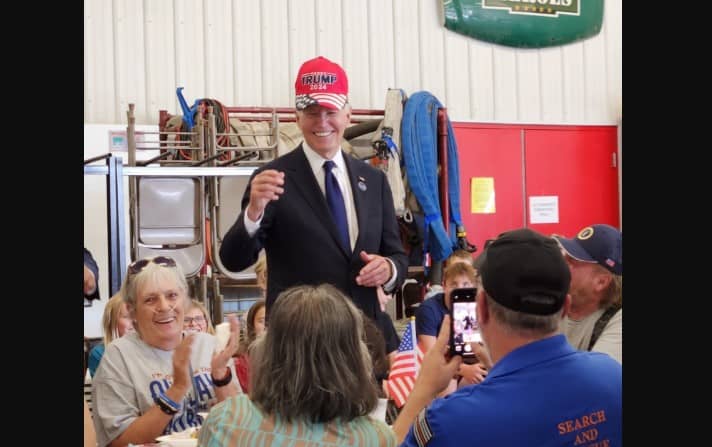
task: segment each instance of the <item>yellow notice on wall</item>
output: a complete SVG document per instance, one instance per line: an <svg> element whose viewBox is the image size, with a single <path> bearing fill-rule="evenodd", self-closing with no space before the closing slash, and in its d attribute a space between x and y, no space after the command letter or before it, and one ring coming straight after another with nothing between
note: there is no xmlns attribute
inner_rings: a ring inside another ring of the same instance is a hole
<svg viewBox="0 0 712 447"><path fill-rule="evenodd" d="M475 213L492 214L496 212L495 205L495 201L494 178L490 177L473 177L471 180L471 212Z"/></svg>

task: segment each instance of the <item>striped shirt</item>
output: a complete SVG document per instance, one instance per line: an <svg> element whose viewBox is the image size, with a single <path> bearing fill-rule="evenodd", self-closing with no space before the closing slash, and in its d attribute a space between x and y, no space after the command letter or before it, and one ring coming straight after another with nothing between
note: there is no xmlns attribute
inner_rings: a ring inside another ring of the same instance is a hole
<svg viewBox="0 0 712 447"><path fill-rule="evenodd" d="M278 417L267 416L251 402L245 393L229 398L212 408L210 413L200 430L198 446L203 447L232 447L236 446L253 447L312 447L349 445L362 447L397 446L395 434L384 422L375 420L367 416L358 417L349 422L333 421L326 423L309 424L302 421L284 422Z"/></svg>

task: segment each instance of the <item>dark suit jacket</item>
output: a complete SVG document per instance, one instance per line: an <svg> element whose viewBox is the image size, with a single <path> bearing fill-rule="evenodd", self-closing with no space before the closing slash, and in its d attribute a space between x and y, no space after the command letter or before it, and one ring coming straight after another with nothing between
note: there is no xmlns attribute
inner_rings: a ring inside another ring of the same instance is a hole
<svg viewBox="0 0 712 447"><path fill-rule="evenodd" d="M358 258L360 250L390 258L398 270L396 287L400 287L407 272L407 259L401 242L390 188L383 172L344 153L358 221L359 234L352 253L348 253L339 245L337 231L324 196L301 146L278 158L256 171L252 177L266 168L285 172L284 192L277 201L270 202L266 207L260 228L251 239L246 232L243 215L249 202L250 190L249 184L242 200L242 212L224 238L219 252L223 265L232 271L240 271L255 263L261 248L265 248L267 259L267 313L276 298L283 290L296 285L330 283L346 293L366 315L374 319L380 310L375 288L358 286L354 280L365 263Z"/></svg>

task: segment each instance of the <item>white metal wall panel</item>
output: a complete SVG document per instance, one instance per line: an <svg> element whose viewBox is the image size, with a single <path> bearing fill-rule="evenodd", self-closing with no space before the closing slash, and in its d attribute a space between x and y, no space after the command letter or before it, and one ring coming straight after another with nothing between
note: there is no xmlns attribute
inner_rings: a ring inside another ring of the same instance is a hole
<svg viewBox="0 0 712 447"><path fill-rule="evenodd" d="M448 109L451 119L484 122L574 124L618 124L622 114L622 0L606 0L603 24L601 34L581 42L540 50L508 48L472 39L446 30L441 24L441 0L121 0L84 0L85 59L85 123L125 123L128 102L136 103L137 123L156 124L159 108L180 114L174 88L182 85L189 106L197 98L212 97L227 105L292 107L294 76L303 61L320 54L342 63L350 78L350 100L356 108L382 108L387 88L401 88L409 95L422 89L433 93Z"/></svg>
<svg viewBox="0 0 712 447"><path fill-rule="evenodd" d="M159 110L167 110L173 112L180 110L175 92L176 86L175 41L173 0L154 0L144 3L145 25L145 34L146 74L147 115L149 123L158 123L159 115Z"/></svg>
<svg viewBox="0 0 712 447"><path fill-rule="evenodd" d="M342 21L344 17L341 6L341 2L332 0L316 0L315 5L316 33L316 54L323 55L331 60L343 63L343 50ZM294 71L290 72L292 77L296 75L299 65L296 66ZM302 58L302 62L312 57L314 53L311 55L306 55Z"/></svg>
<svg viewBox="0 0 712 447"><path fill-rule="evenodd" d="M604 21L601 33L605 39L606 84L606 92L599 92L607 98L608 102L607 108L604 110L596 111L601 115L597 119L604 121L614 120L615 124L619 124L622 117L622 0L607 0L605 3L604 14Z"/></svg>
<svg viewBox="0 0 712 447"><path fill-rule="evenodd" d="M294 101L289 97L293 96L294 89L293 85L297 67L294 72L290 72L288 49L288 33L289 25L286 4L280 0L261 0L262 52L263 57L262 66L263 70L261 74L263 81L263 100L265 105L276 106L286 106L293 105ZM258 72L253 75L260 75Z"/></svg>
<svg viewBox="0 0 712 447"><path fill-rule="evenodd" d="M479 41L473 40L469 45L469 55L471 95L470 102L471 117L476 117L481 121L495 121L494 99L495 95L494 80L493 46ZM449 114L451 117L459 117L459 115Z"/></svg>
<svg viewBox="0 0 712 447"><path fill-rule="evenodd" d="M438 98L443 105L447 106L448 100L445 95L444 57L443 52L444 29L437 20L440 14L440 3L432 0L418 0L419 18L418 24L419 28L420 59L414 63L420 65L420 74L422 85L417 89L429 92Z"/></svg>
<svg viewBox="0 0 712 447"><path fill-rule="evenodd" d="M233 61L232 40L232 0L211 0L205 2L205 51L206 57L205 68L206 84L204 92L197 96L217 99L225 105L233 105L235 100L234 87L232 80Z"/></svg>
<svg viewBox="0 0 712 447"><path fill-rule="evenodd" d="M560 123L564 121L563 100L563 89L562 52L559 47L540 51L540 77L541 115L540 119L542 122L555 123Z"/></svg>
<svg viewBox="0 0 712 447"><path fill-rule="evenodd" d="M146 82L145 69L143 0L126 0L113 3L114 7L114 34L116 53L115 66L117 83L116 88L118 99L116 112L124 116L129 103L136 103L135 115L138 122L147 123Z"/></svg>
<svg viewBox="0 0 712 447"><path fill-rule="evenodd" d="M289 0L288 5L288 10L289 32L288 36L289 52L289 73L291 77L291 81L289 84L292 92L296 75L302 63L320 53L316 51L317 39L317 26L314 0ZM292 100L273 105L290 106L294 106L293 98Z"/></svg>
<svg viewBox="0 0 712 447"><path fill-rule="evenodd" d="M421 89L421 81L419 69L420 61L420 52L418 42L418 9L412 0L393 0L394 75L397 83L391 87L403 89L408 95Z"/></svg>
<svg viewBox="0 0 712 447"><path fill-rule="evenodd" d="M393 23L393 9L392 0L368 0L369 29L368 35L369 47L369 58L363 61L368 64L370 77L369 108L384 108L387 89L395 87L394 70Z"/></svg>
<svg viewBox="0 0 712 447"><path fill-rule="evenodd" d="M448 116L471 116L469 97L472 95L470 91L468 53L468 37L451 33L447 33L445 37L443 50L445 55L445 60L446 98L438 98L443 105L447 108Z"/></svg>
<svg viewBox="0 0 712 447"><path fill-rule="evenodd" d="M183 95L189 107L193 105L195 99L206 97L205 69L206 67L204 29L204 10L202 2L191 0L175 0L175 20L176 62L176 87L184 87ZM180 113L180 108L173 112Z"/></svg>
<svg viewBox="0 0 712 447"><path fill-rule="evenodd" d="M314 37L316 50L310 53L301 53L299 59L295 60L294 67L289 73L290 96L287 105L291 107L294 103L292 97L294 91L293 86L299 66L305 61L312 58L316 55L320 55L341 65L346 71L350 86L359 84L363 81L368 79L368 71L364 77L358 69L352 69L353 66L366 68L369 66L358 60L344 61L344 44L343 21L346 17L342 11L341 2L330 0L316 0L314 6ZM350 99L353 100L353 94Z"/></svg>
<svg viewBox="0 0 712 447"><path fill-rule="evenodd" d="M369 74L369 49L370 43L368 6L366 2L343 0L343 11L342 24L344 28L343 39L343 66L349 78L349 100L354 108L371 108L369 100L371 81Z"/></svg>
<svg viewBox="0 0 712 447"><path fill-rule="evenodd" d="M583 65L584 71L584 121L593 121L600 112L606 109L608 100L606 94L606 74L605 51L605 34L603 34L601 39L589 39L583 42L583 52L585 61Z"/></svg>
<svg viewBox="0 0 712 447"><path fill-rule="evenodd" d="M233 0L233 20L234 24L232 38L234 53L233 79L237 96L231 104L224 102L219 98L215 98L229 106L239 105L268 106L274 106L278 104L269 104L263 101L262 91L263 87L263 59L270 56L262 54L261 9L261 2L255 1Z"/></svg>
<svg viewBox="0 0 712 447"><path fill-rule="evenodd" d="M567 45L562 48L563 83L564 87L564 116L567 121L580 122L584 122L585 116L584 87L585 89L584 74L584 69L583 44L579 42Z"/></svg>
<svg viewBox="0 0 712 447"><path fill-rule="evenodd" d="M114 56L113 15L112 4L103 0L85 0L84 5L84 121L88 123L98 123L127 122L120 119L119 109L116 104L116 90L114 74Z"/></svg>
<svg viewBox="0 0 712 447"><path fill-rule="evenodd" d="M495 51L493 60L494 96L494 112L495 120L501 122L516 122L518 119L518 100L517 95L519 87L517 80L520 73L517 72L516 57L516 51L509 48L503 48Z"/></svg>
<svg viewBox="0 0 712 447"><path fill-rule="evenodd" d="M539 116L541 109L541 95L538 50L530 49L529 50L516 52L516 71L515 73L517 85L517 120L521 121L523 117L534 116Z"/></svg>

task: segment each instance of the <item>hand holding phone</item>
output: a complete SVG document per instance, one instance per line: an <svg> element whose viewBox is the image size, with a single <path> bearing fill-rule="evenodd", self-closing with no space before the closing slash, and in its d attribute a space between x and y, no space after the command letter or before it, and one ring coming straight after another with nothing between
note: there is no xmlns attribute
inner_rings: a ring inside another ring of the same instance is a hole
<svg viewBox="0 0 712 447"><path fill-rule="evenodd" d="M459 288L451 291L450 297L452 305L451 316L451 332L450 355L460 355L465 363L474 363L477 359L473 349L473 344L481 342L481 336L476 318L476 302L477 288Z"/></svg>

